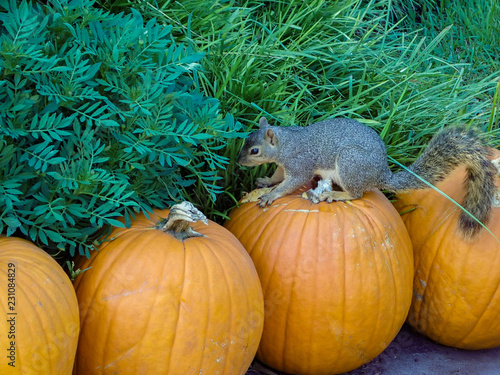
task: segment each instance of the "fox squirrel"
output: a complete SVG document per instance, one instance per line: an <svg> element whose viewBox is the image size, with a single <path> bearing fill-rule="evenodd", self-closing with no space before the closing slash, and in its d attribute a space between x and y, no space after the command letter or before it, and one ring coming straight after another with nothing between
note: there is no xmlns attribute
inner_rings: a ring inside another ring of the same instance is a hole
<svg viewBox="0 0 500 375"><path fill-rule="evenodd" d="M375 188L396 192L406 190L427 188L429 186L406 170L395 173L390 171L387 161L386 147L378 134L372 129L353 119L341 118L328 119L305 127L295 126L287 127L271 126L263 116L259 123L260 128L249 135L244 144L238 162L245 166L254 166L272 162L279 166L271 178L261 178L257 180L258 187L269 187L277 184L272 191L260 197L260 206L264 207L279 198L294 191L318 176L339 186L344 191L322 191L318 193L310 190L307 194L314 201L339 201L359 199L368 189ZM428 182L434 184L442 180L457 166L466 165L468 176L465 182L467 194L463 203L464 208L483 223L487 223L490 213L495 190L494 179L497 170L488 159L487 148L473 130L460 127L447 127L435 135L421 155L408 169ZM466 213L462 211L459 226L464 236L471 237L477 234L482 227Z"/></svg>

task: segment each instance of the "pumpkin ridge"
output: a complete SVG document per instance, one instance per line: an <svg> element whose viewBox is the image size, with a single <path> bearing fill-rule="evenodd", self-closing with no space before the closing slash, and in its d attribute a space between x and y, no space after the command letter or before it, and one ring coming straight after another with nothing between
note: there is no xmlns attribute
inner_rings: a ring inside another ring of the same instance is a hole
<svg viewBox="0 0 500 375"><path fill-rule="evenodd" d="M148 327L150 327L152 315L151 310L155 311L154 310L154 306L158 303L158 299L154 299L153 305L147 315L147 322L145 322L145 327L147 328L142 330L142 336L138 341L138 342L142 342L147 331L148 333L149 331ZM148 248L150 243L155 241L154 240L154 239L149 238L147 243L143 244L140 249ZM167 258L166 256L164 259L164 264L162 268L163 268L164 270L168 263ZM131 350L137 346L137 344L132 347L124 352L128 354ZM185 250L184 241L181 241L182 244L184 249ZM160 217L161 216L154 214L158 217ZM167 366L166 371L168 371L168 367ZM184 257L185 255L185 251L184 252Z"/></svg>
<svg viewBox="0 0 500 375"><path fill-rule="evenodd" d="M28 312L26 311L25 310L23 314L30 316L36 316L36 320L37 324L34 326L37 326L44 327L41 317L33 310L26 314ZM23 290L16 290L16 294L17 293L21 294L20 298L24 296L24 300L26 301L30 301L30 295L28 294ZM15 348L18 352L18 358L22 357L21 354L21 349L22 347L20 345ZM49 344L48 339L45 335L41 335L44 337L45 347L49 347ZM30 368L33 368L32 365L34 361L33 357L31 363L27 362L24 363L24 366L30 366ZM29 328L30 333L33 332L31 328L33 324L27 325L28 330ZM22 363L18 361L20 363L16 364L21 368ZM33 307L35 306L31 306L29 307ZM46 353L49 354L50 356L50 353ZM28 274L27 271L26 274Z"/></svg>
<svg viewBox="0 0 500 375"><path fill-rule="evenodd" d="M468 268L469 264L468 259L470 255L471 251L467 251L466 255L464 257L460 257L463 259L462 268L461 266L460 271L459 270L458 275L466 275L466 271ZM488 305L486 304L484 309L482 309L481 315L477 317L473 327L470 328L466 334L467 336L471 334L474 328L479 323L480 317L485 314L484 313ZM460 298L459 297L458 293L456 293L455 292L453 301L452 306L455 306L456 301ZM461 276L456 277L456 278L461 285ZM453 345L459 344L457 343L461 341L461 340L457 340ZM490 272L491 274L491 270L490 268ZM491 296L490 299L491 301Z"/></svg>
<svg viewBox="0 0 500 375"><path fill-rule="evenodd" d="M349 218L349 227L355 228L356 224L360 222L367 228L369 228L378 238L380 231L378 226L373 225L373 223L356 204L351 206L349 211L349 215L345 215ZM374 275L376 276L377 290L381 284L381 282L378 270L379 270L376 253L376 249L368 253L362 250L361 258L369 253L370 257L369 262L371 264L371 268L375 270ZM378 330L380 321L378 319L370 333L370 337L364 340L366 344L367 342L372 343L374 337ZM361 358L365 358L365 350L357 348L350 348L350 352L355 351ZM357 248L364 249L366 246L358 246L361 244L365 245L365 242L361 243L358 237L353 235L354 240L359 245L354 247ZM350 289L347 283L347 278L345 275L344 280L345 283L344 290L348 290ZM377 301L377 311L381 311L380 304L380 298ZM347 265L346 259L344 262L345 268ZM345 274L346 276L348 274L346 269ZM345 312L346 308L344 306L343 311ZM378 206L373 208L378 210ZM351 347L348 345L343 347Z"/></svg>
<svg viewBox="0 0 500 375"><path fill-rule="evenodd" d="M414 285L422 285L423 287L422 292L418 298L419 300L419 306L417 315L414 320L418 322L422 320L422 316L429 317L429 312L430 304L423 304L424 301L429 300L429 298L426 298L429 293L429 285L433 285L431 279L436 270L435 264L437 263L438 253L439 246L436 246L433 255L430 265L427 269L428 269L427 275L417 275L415 272L414 279ZM442 245L443 238L439 238L439 245ZM430 233L426 235L428 239L433 234ZM421 280L425 282L425 286L421 284ZM421 330L421 327L417 326L417 331ZM413 293L415 294L415 287L413 287ZM411 298L415 299L416 297L414 296ZM425 279L421 278L425 276ZM418 280L415 279L418 277Z"/></svg>
<svg viewBox="0 0 500 375"><path fill-rule="evenodd" d="M224 277L225 285L224 285L227 292L224 296L225 302L230 305L230 321L231 323L229 329L230 333L232 333L232 323L234 320L234 308L231 299L227 296L232 295L231 291L230 284L228 280L224 265L221 260L217 253L212 247L215 243L211 242L206 244L206 252L210 251L212 259L217 260L218 265L221 270L221 273ZM227 344L224 353L224 372L228 364L227 359L231 345ZM207 333L210 328L207 323ZM234 264L231 257L230 258L232 263ZM210 319L207 319L207 322L210 322ZM207 347L207 343L205 343L205 347ZM203 256L204 261L206 256ZM210 312L213 309L209 309ZM222 286L217 287L221 288ZM209 303L212 305L212 302ZM204 335L207 337L207 334ZM207 262L204 263L207 264Z"/></svg>
<svg viewBox="0 0 500 375"><path fill-rule="evenodd" d="M500 282L499 282L494 292L490 294L489 302L485 304L480 315L479 315L474 323L474 324L464 337L456 342L457 345L459 345L465 341L473 332L477 327L484 316L495 297L500 291ZM492 263L495 264L500 253L500 252L496 252L495 257ZM487 279L491 279L491 275L494 268L490 268L488 275Z"/></svg>
<svg viewBox="0 0 500 375"><path fill-rule="evenodd" d="M345 250L345 246L342 245L343 251L339 252L342 256L341 261L343 265L342 281L343 281L341 305L340 310L342 315L339 324L343 331L345 330L346 320L347 293L346 292L347 282L346 278L347 270L347 255ZM338 357L341 357L344 351L346 346L344 338L344 332L336 337L339 342L340 348L338 355ZM353 219L347 214L346 209L342 209L337 212L342 214L341 222L343 223L347 221L351 224ZM342 230L343 235L342 242L343 244L348 243L349 239L347 238L348 234L347 231ZM347 204L345 203L342 202L342 204ZM347 227L348 225L344 225Z"/></svg>
<svg viewBox="0 0 500 375"><path fill-rule="evenodd" d="M499 283L494 293L492 293L490 299L489 303L486 304L485 307L482 312L478 317L474 325L466 335L455 343L458 345L464 342L473 332L479 324L484 315L487 311L488 307L491 305L491 301L493 301L493 299L500 291L500 283Z"/></svg>
<svg viewBox="0 0 500 375"><path fill-rule="evenodd" d="M395 272L399 267L399 265L395 267L394 260L390 255L385 258L390 262L391 273L393 284L392 282L394 293L394 305L396 309L400 306L402 306L400 299L404 299L404 296L398 294L398 289L396 283L395 276ZM385 210L380 210L381 214L389 225L392 230L391 237L396 236L398 241L396 242L403 242L402 235L408 233L404 231L400 232L394 228L391 221L387 216ZM405 253L397 251L393 244L394 241L390 241L389 245L392 246L393 253L397 253L404 257ZM404 316L407 316L410 306L411 300L410 300L404 313ZM402 325L393 320L392 323L394 327ZM413 269L413 259L404 259L412 264L412 271ZM388 254L391 250L387 248L387 242L385 243ZM411 282L413 281L413 275L409 275ZM391 341L395 338L392 336ZM396 257L396 261L397 261L399 257Z"/></svg>
<svg viewBox="0 0 500 375"><path fill-rule="evenodd" d="M415 273L413 246L410 239L411 248L409 252L403 252L393 246L395 241L391 239L391 244L395 253L396 251L400 256L395 259L398 261L398 268L400 267L400 263L408 262L411 266L411 270L408 276L408 281L411 286L410 289L412 293L407 296L408 300L405 304L401 303L406 297L402 294L397 295L398 290L401 294L401 290L397 288L395 279L393 285L394 285L395 297L397 301L401 301L395 306L402 306L406 305L406 308L404 312L404 318L402 324L405 321L411 306L411 301L413 297L413 285ZM404 243L403 237L410 238L402 219L400 222L402 230L398 230L393 224L394 224L387 215L386 211L381 210L388 223L391 225L392 231L390 239L396 238L398 243ZM391 202L386 200L387 207L397 211L394 207ZM392 257L389 257L392 267L394 266ZM397 334L397 330L396 333L392 339L392 341ZM392 273L393 278L394 280L394 273Z"/></svg>
<svg viewBox="0 0 500 375"><path fill-rule="evenodd" d="M185 292L185 286L188 256L186 249L186 243L183 241L181 241L183 249L184 256L184 260L183 265L184 265L182 277L182 285L181 290L179 294L179 302L176 315L177 317L174 330L174 335L171 342L170 348L170 352L168 356L168 360L166 370L168 371L170 368L172 360L174 350L176 347L176 340L178 337L177 333L179 330L179 323L181 319L182 303L183 296Z"/></svg>
<svg viewBox="0 0 500 375"><path fill-rule="evenodd" d="M172 359L172 356L175 346L181 313L181 303L183 295L185 290L186 270L187 257L186 244L184 241L181 241L183 250L184 257L184 261L182 262L183 266L182 279L182 283L181 290L179 294L179 301L177 309L177 317L174 330L174 335L172 339L170 347L170 351L167 356L166 371L169 371ZM165 259L165 264L169 263ZM156 304L156 299L155 302Z"/></svg>
<svg viewBox="0 0 500 375"><path fill-rule="evenodd" d="M393 252L397 251L386 235L385 241L383 247L386 253L385 261L390 263L385 263L392 271L390 274L392 278L393 296L393 305L396 311L400 305L401 307L401 302L399 301L398 288L396 287L395 272L397 272L398 267L395 267L395 264L393 262L393 257L389 256L392 247ZM401 324L395 320L392 320L391 331L398 332L397 330L393 330L393 327L396 327L396 325L401 326ZM391 236L395 235L399 235L396 231L392 230ZM394 339L395 335L393 337L389 337L389 343ZM378 329L379 323L378 321L376 326ZM407 310L404 315L407 316ZM390 221L388 221L388 222L390 226ZM381 352L384 350L382 348ZM380 308L380 302L379 305Z"/></svg>
<svg viewBox="0 0 500 375"><path fill-rule="evenodd" d="M276 219L281 211L281 210L278 206L276 209L271 211L269 208L264 216L264 214L260 215L256 218L254 218L254 222L248 220L246 226L242 232L244 233L249 226L254 226L258 228L262 228L260 233L254 235L255 240L254 244L258 243L258 242L265 230L266 225L275 224L274 221L280 218ZM261 221L266 224L264 225L259 225ZM274 214L269 217L265 217L271 214L270 213ZM248 206L248 210L252 207ZM249 254L252 255L251 251ZM250 250L253 251L253 249Z"/></svg>
<svg viewBox="0 0 500 375"><path fill-rule="evenodd" d="M296 282L297 276L300 280L300 275L297 275L298 270L300 274L300 268L299 271L296 263L292 275L292 285L290 289L290 294L288 298L290 302L288 305L287 311L285 315L285 321L284 326L285 332L283 336L284 338L284 349L282 352L282 362L286 368L288 364L286 363L287 351L289 348L288 338L287 335L289 324L290 311L292 307L296 308L294 303L292 302L293 298L293 293L295 289ZM302 231L300 236L301 242L304 237L303 234L307 225L307 220L310 215L309 210L304 217L303 215L297 216L292 216L292 224L287 227L287 231L284 231L286 235L289 228L294 228L298 225L296 223L299 218L303 220ZM299 245L297 257L301 258L300 257L302 246ZM279 252L278 257L279 259Z"/></svg>
<svg viewBox="0 0 500 375"><path fill-rule="evenodd" d="M115 363L119 360L123 353L119 355L112 359L112 361L108 363L107 359L110 350L115 348L111 348L111 345L109 345L109 341L112 335L110 333L113 325L109 324L105 328L106 332L105 337L105 341L103 347L101 360L99 361L100 365L97 367L104 373L106 369ZM118 306L116 306L112 312L113 318L109 321L114 321L114 318L122 309L123 298L118 301ZM108 269L113 269L113 262ZM100 289L99 287L95 290ZM117 260L117 258L114 259Z"/></svg>
<svg viewBox="0 0 500 375"><path fill-rule="evenodd" d="M362 204L370 205L374 209L379 211L379 207L374 207L371 203L366 201L366 195L361 199L350 202L349 206L348 215L345 215L349 220L347 227L356 228L361 223L378 237L380 237L380 233L382 232L378 226L373 225L373 223L363 211ZM377 291L381 284L378 259L377 254L379 250L373 249L368 253L363 250L360 256L363 257L369 254L370 256L369 262L372 270L375 270L374 274L376 277ZM344 265L345 269L344 273L344 300L346 301L347 295L346 291L351 289L347 281L349 273L346 267L348 266L347 258L348 254L344 253ZM345 240L348 241L354 241L359 245L354 248L364 249L367 241L360 242L359 236L345 232L343 233L353 237ZM349 345L343 345L343 348L349 349L348 353L354 352L362 358L365 358L365 349L354 348ZM378 329L380 322L378 319L375 325L370 331L370 338L364 339L365 343L374 341L373 338ZM377 299L377 305L376 310L380 312L380 299ZM344 301L343 313L346 314L346 309L347 303Z"/></svg>
<svg viewBox="0 0 500 375"><path fill-rule="evenodd" d="M211 291L213 290L213 281L208 265L206 254L204 254L204 251L197 247L196 250L200 255L201 259L203 260L202 264L204 268L205 272L204 273L209 276L205 278L206 282L205 287L206 285L208 291L208 295L212 295ZM205 317L204 337L205 337L203 344L205 351L209 347L209 343L206 341L210 327L210 323L212 315L212 299L208 298L206 303L208 306L207 313ZM204 365L207 356L201 356L200 368L203 368L203 363Z"/></svg>
<svg viewBox="0 0 500 375"><path fill-rule="evenodd" d="M25 310L23 313L30 317L36 316L37 324L30 324L28 327L30 333L34 332L30 329L34 326L43 327L43 330L54 331L56 326L51 318L42 320L36 310L36 304L27 304L24 308L28 307L31 311L27 315ZM43 294L47 300L48 299L58 303L61 301L54 301L52 299L52 295L48 293L46 288L40 286L36 294L28 294L23 288L17 288L16 293L22 293L24 296L24 301L32 301L36 299L41 299L39 293ZM35 280L32 276L34 271L39 274L43 274L47 279L50 276L44 271L44 267L36 267L34 262L38 261L32 257L29 262L31 270L26 269L22 271L28 279L32 281L30 284L37 285ZM49 350L46 352L41 352L42 356L47 355L51 366L53 363L53 353ZM51 344L46 335L42 335L45 341L45 348L50 348ZM32 368L37 368L36 363L33 367L34 361L27 364ZM61 289L58 284L57 288L61 293ZM44 266L49 263L44 260ZM29 289L29 292L34 292L34 289ZM20 349L19 345L16 349ZM17 366L21 366L19 362ZM17 358L21 357L19 354ZM54 285L50 286L54 288ZM62 294L66 294L63 291ZM21 296L20 300L23 300Z"/></svg>
<svg viewBox="0 0 500 375"><path fill-rule="evenodd" d="M409 257L404 260L408 261L412 266L412 273L409 277L410 279L410 283L413 284L415 272L414 262L413 249L413 245L412 247L412 251ZM394 231L397 233L397 238L402 240L403 234L409 236L407 231L402 233L398 231ZM413 289L412 287L412 292L409 299L413 298ZM407 315L410 308L410 304L408 304L407 311ZM404 256L406 256L406 253L400 253Z"/></svg>
<svg viewBox="0 0 500 375"><path fill-rule="evenodd" d="M380 233L383 233L378 226L374 225L373 221L356 208L351 210L349 217L355 216L357 220L363 222L367 229L370 228L370 232L376 233L375 237L381 238ZM380 272L378 272L378 266L376 250L374 249L369 253L370 259L368 260L371 265L371 269L375 269L374 275L376 276L377 290L379 290L382 283L380 279ZM374 342L374 337L380 336L380 334L377 334L379 327L380 322L381 321L377 320L374 327L370 332L370 336L365 339L365 343L370 343L370 344ZM381 303L380 299L377 299L377 311L381 311ZM374 209L379 210L382 215L384 211L378 208L380 207L374 207ZM368 253L363 250L363 254L360 255L365 257ZM367 246L360 246L356 246L356 248L364 248ZM359 244L359 240L355 237L356 242ZM382 218L386 219L385 214ZM351 222L351 226L354 227L352 224L352 219ZM364 352L362 356L364 357Z"/></svg>
<svg viewBox="0 0 500 375"><path fill-rule="evenodd" d="M312 275L314 280L313 285L314 286L312 292L314 304L313 308L311 309L312 313L311 320L316 322L318 309L317 306L318 302L316 297L318 294L318 289L319 291L318 284L319 274L316 270L316 265ZM308 215L308 219L313 219L314 223L309 224L316 228L316 236L313 238L319 238L319 234L318 215ZM312 356L306 356L305 360L307 368L311 368ZM314 259L319 259L318 248L317 246L314 250ZM313 347L313 338L311 337L309 338L308 347L309 348ZM310 348L308 352L312 352Z"/></svg>
<svg viewBox="0 0 500 375"><path fill-rule="evenodd" d="M69 278L69 276L67 280L61 280L61 283L55 283L58 289L62 295L66 295L66 298L64 298L54 301L56 303L60 306L64 302L66 306L65 307L70 314L76 314L79 318L79 314L78 307L75 311L69 303L70 296L64 292L63 285L67 283L69 287L73 288ZM66 335L69 335L74 331L78 332L79 328L79 324L76 325L76 327L70 327L71 331L68 332L68 327L67 323L62 326L63 330ZM78 306L78 301L76 297L76 292L73 298L74 302L74 306ZM73 355L76 355L77 345L75 345ZM78 333L75 338L78 339ZM53 284L50 288L54 288ZM65 337L67 340L67 336ZM66 339L65 342L66 345Z"/></svg>
<svg viewBox="0 0 500 375"><path fill-rule="evenodd" d="M231 270L236 270L238 275L238 280L244 280L247 278L243 275L241 270L237 267L233 257L242 255L238 253L230 251L221 246L218 246L217 248L225 251L225 253L230 255L226 256L229 260L232 266ZM234 330L234 325L236 321L237 324L236 314L234 304L231 298L229 298L230 312L230 321L231 323L229 329L230 332L229 337L236 336L238 334L233 334ZM230 345L228 342L227 349L225 355L224 372L230 370L226 367L230 364L227 360L231 353L234 349L234 345ZM236 295L232 283L228 282L228 276L224 271L224 277L228 291L229 291L228 295ZM221 269L225 269L219 255L213 250L212 246L217 245L214 243L207 244L210 249L221 265ZM241 366L238 370L238 372L245 370L245 364L241 362ZM246 298L246 306L247 308L251 306L251 302ZM246 364L247 368L251 364Z"/></svg>
<svg viewBox="0 0 500 375"><path fill-rule="evenodd" d="M431 294L436 293L434 289L428 292L429 288L429 285L441 285L440 279L442 279L440 273L440 269L436 269L435 265L438 259L441 255L439 249L442 248L447 248L442 244L446 241L446 237L442 237L439 239L439 243L436 247L436 252L431 264L429 275L426 281L427 285L424 290L423 299L425 299L426 294ZM437 311L441 310L437 303L444 303L443 301L436 299L431 299L432 305L431 303L425 304L428 305L426 315L431 308L433 305ZM440 329L435 331L436 337L440 337L446 325L446 321L448 321L452 316L448 316L446 320L441 319ZM447 230L449 226L455 224L455 220L444 221L439 227L442 228L443 226ZM457 294L454 295L453 302L449 301L449 305L454 306L456 301L458 298ZM438 275L434 277L438 282L431 281L431 275ZM461 270L466 266L466 262L463 259ZM440 316L443 314L439 314Z"/></svg>
<svg viewBox="0 0 500 375"><path fill-rule="evenodd" d="M461 275L464 273L461 273L463 269L467 268L468 263L466 261L466 256L464 257L459 257L461 260L461 265L456 267L461 271L456 273L455 273L452 280L455 285L458 277L457 275ZM440 329L436 330L436 336L441 337L444 329L447 325L447 322L451 319L452 315L448 315L445 319L441 318L442 324L440 325ZM458 293L453 293L453 298L448 301L440 301L441 304L447 302L453 309L456 303L459 298ZM455 220L448 220L448 221L442 224L446 231L452 224L456 224ZM446 238L442 237L440 241L440 244L444 243ZM437 304L438 300L435 300L434 306L437 306L439 312L440 308ZM438 280L442 278L438 272ZM451 288L452 285L448 284L447 287ZM439 256L439 250L435 253ZM442 247L439 245L438 249Z"/></svg>
<svg viewBox="0 0 500 375"><path fill-rule="evenodd" d="M83 301L84 303L86 302L87 307L84 314L81 314L80 332L83 332L86 325L89 308L95 304L96 295L101 292L103 285L110 281L104 277L99 277L99 282L95 286L91 295L87 301ZM128 242L134 241L138 237L142 235L142 232L125 231L119 233L123 233L122 237L128 234L132 238L127 238ZM109 252L113 251L113 242L111 242L103 248L100 252ZM120 257L114 257L111 262L106 269L113 269L116 262L120 261ZM97 362L103 364L105 357L105 349L100 352L101 358ZM96 256L90 260L92 265L99 258ZM111 335L106 335L106 339L107 341ZM109 333L110 328L109 324L107 328ZM103 348L107 348L107 342L106 344ZM111 250L107 247L111 245ZM92 319L96 319L95 314Z"/></svg>
<svg viewBox="0 0 500 375"><path fill-rule="evenodd" d="M284 331L282 334L283 340L283 344L282 357L280 360L285 369L288 365L286 362L286 354L288 346L287 327L289 324L289 314L291 307L289 302L288 308L285 314L285 319L282 327ZM272 272L269 278L270 282L271 281L276 272L276 267L274 267L277 261L281 258L280 253L282 251L278 251L276 255L275 259L273 259L273 267ZM298 265L294 264L294 269L292 275L292 287L290 288L290 292L288 296L288 301L291 301L291 296L293 292L293 287L295 284L295 278L297 266ZM287 220L288 225L285 226L285 230L283 236L276 236L279 238L288 238L287 233L289 229L296 226L291 224ZM264 295L266 295L268 291L267 287ZM293 223L294 216L292 216L292 221ZM271 224L272 220L268 223ZM281 248L278 250L282 250Z"/></svg>
<svg viewBox="0 0 500 375"><path fill-rule="evenodd" d="M241 233L245 233L250 225L253 225L258 228L262 228L258 236L251 236L257 239L253 242L253 246L249 246L251 249L250 256L257 248L261 248L258 257L261 258L265 252L264 246L259 244L265 231L266 226L274 225L276 221L280 220L279 215L282 211L282 204L276 204L273 210L271 210L272 206L263 213L259 214L252 224L249 219L243 222L249 224L242 228ZM276 274L276 263L281 258L279 250L272 259L272 269L265 275L265 279L259 275L264 296L268 295L268 296L273 294L268 292L272 285L272 281ZM282 222L281 223L282 232L274 232L274 238L287 238L286 235L291 226L288 217L293 219L293 215L287 216L287 220ZM284 353L287 342L285 335L282 333L283 340L275 345L281 344L280 351ZM286 202L289 198L286 196L277 200L276 202L282 200ZM285 331L286 324L279 326ZM247 210L253 210L252 206L249 204ZM274 304L276 302L271 300L266 302ZM261 349L259 345L258 353L261 353ZM268 259L268 264L271 264L271 259ZM281 364L283 364L283 359L281 359ZM272 216L268 217L271 212Z"/></svg>
<svg viewBox="0 0 500 375"><path fill-rule="evenodd" d="M275 264L277 259L279 259L279 251L273 259L273 265L272 272L270 272L266 280L267 283L264 285L263 280L261 280L261 285L265 296L268 292L270 287L271 281L275 272ZM260 227L265 228L267 224L268 225L274 224L274 222L278 215L279 211L280 210L276 210L276 214L267 220L262 220L265 225L259 226L261 225L256 225L256 227ZM290 226L288 221L283 223L282 228L284 228L284 231L279 233L275 233L277 238L283 238L287 231ZM259 236L255 236L256 239L255 244L258 244L264 232L264 229L260 232ZM248 227L247 225L242 232L245 232ZM264 218L266 216L261 214L260 217ZM259 256L264 252L261 249ZM263 247L261 246L252 246L253 248L258 247Z"/></svg>

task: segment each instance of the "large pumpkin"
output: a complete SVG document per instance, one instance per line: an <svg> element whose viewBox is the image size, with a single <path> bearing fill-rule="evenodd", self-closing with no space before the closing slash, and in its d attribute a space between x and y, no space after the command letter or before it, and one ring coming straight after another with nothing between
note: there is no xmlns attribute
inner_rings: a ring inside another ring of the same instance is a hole
<svg viewBox="0 0 500 375"><path fill-rule="evenodd" d="M492 216L488 226L497 239L483 229L477 238L466 240L457 232L457 220L461 211L456 205L434 190L426 189L399 194L395 206L400 211L413 243L415 258L414 295L408 321L416 330L445 345L467 349L484 349L500 346L500 242L500 207L493 208ZM458 202L462 202L464 198L463 182L465 177L465 168L459 168L436 187ZM494 150L494 158L500 158L500 150ZM496 187L500 188L500 178L497 178Z"/></svg>
<svg viewBox="0 0 500 375"><path fill-rule="evenodd" d="M300 192L280 198L269 207L261 208L254 202L244 203L230 213L230 219L224 224L242 243L252 257L261 281L265 300L265 318L263 335L256 357L272 368L292 374L338 374L354 369L373 359L385 349L399 331L407 315L411 300L411 286L413 274L413 260L410 240L400 217L389 201L379 191L369 191L360 199L353 201L315 204L301 197Z"/></svg>
<svg viewBox="0 0 500 375"><path fill-rule="evenodd" d="M175 229L162 228L159 224L170 212L156 210L149 218L139 214L130 228L115 228L110 237L91 258L79 266L83 268L92 267L75 278L75 288L80 302L81 330L76 362L75 372L82 375L101 374L172 374L186 375L210 374L231 375L244 374L253 359L260 339L263 322L263 297L257 274L250 258L236 238L223 227L213 222L193 224L193 229L204 236L194 236L186 222Z"/></svg>
<svg viewBox="0 0 500 375"><path fill-rule="evenodd" d="M52 257L29 241L17 238L0 236L0 285L2 289L0 293L0 331L2 335L2 354L0 362L0 374L54 374L69 375L72 371L78 338L79 326L78 304L74 290L68 276Z"/></svg>

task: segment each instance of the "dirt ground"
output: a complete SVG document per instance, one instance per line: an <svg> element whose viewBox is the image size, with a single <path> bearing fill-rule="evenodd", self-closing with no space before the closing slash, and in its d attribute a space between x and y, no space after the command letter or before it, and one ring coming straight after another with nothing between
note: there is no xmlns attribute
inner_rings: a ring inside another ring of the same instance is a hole
<svg viewBox="0 0 500 375"><path fill-rule="evenodd" d="M500 347L488 350L468 351L443 346L415 332L405 324L395 339L384 352L368 364L346 374L351 375L500 375ZM262 366L256 364L245 375L286 375L279 372L270 372Z"/></svg>

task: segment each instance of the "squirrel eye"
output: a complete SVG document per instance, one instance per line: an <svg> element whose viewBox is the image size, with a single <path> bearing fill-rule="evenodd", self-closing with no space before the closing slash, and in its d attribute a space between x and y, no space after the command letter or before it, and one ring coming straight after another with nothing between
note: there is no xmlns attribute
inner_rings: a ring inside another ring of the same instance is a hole
<svg viewBox="0 0 500 375"><path fill-rule="evenodd" d="M258 148L254 148L250 150L250 154L253 155L254 155L258 154L259 150Z"/></svg>

